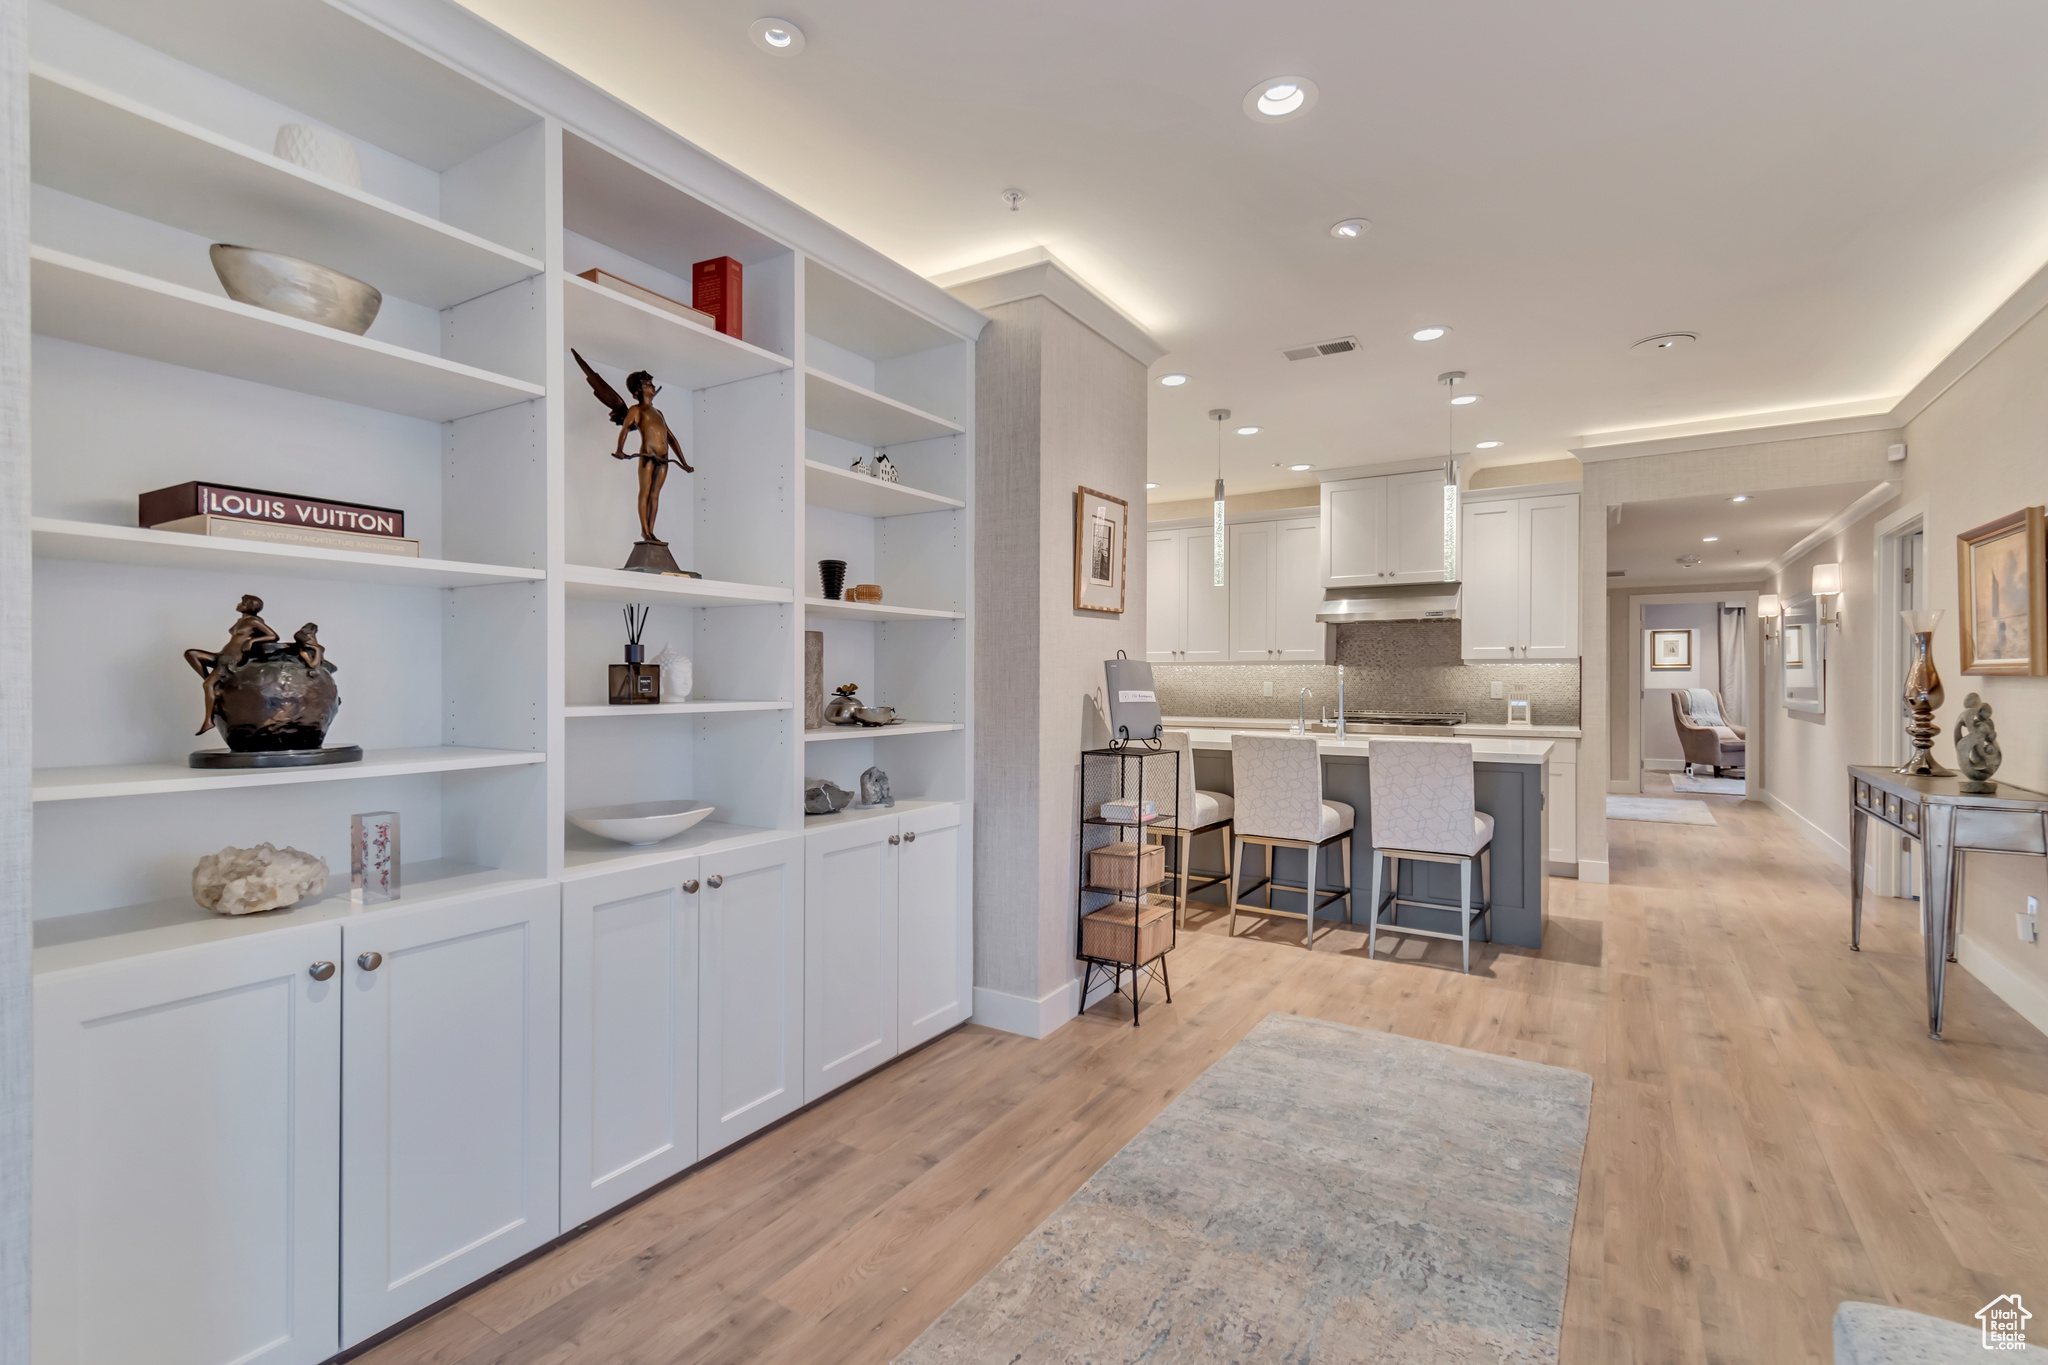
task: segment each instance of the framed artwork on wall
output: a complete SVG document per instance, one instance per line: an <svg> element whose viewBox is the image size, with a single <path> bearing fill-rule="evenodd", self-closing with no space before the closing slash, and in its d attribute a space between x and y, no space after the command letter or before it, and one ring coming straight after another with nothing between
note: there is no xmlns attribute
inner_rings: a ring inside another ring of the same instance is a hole
<svg viewBox="0 0 2048 1365"><path fill-rule="evenodd" d="M2048 536L2044 536L2044 508L2035 505L1958 535L1958 566L1961 672L1979 675L2048 675L2048 593L2044 593L2044 556L2048 556Z"/></svg>
<svg viewBox="0 0 2048 1365"><path fill-rule="evenodd" d="M1652 629L1650 635L1652 670L1671 671L1689 671L1693 668L1692 631L1688 629Z"/></svg>
<svg viewBox="0 0 2048 1365"><path fill-rule="evenodd" d="M1074 609L1121 615L1124 609L1128 505L1126 500L1080 486L1076 498Z"/></svg>

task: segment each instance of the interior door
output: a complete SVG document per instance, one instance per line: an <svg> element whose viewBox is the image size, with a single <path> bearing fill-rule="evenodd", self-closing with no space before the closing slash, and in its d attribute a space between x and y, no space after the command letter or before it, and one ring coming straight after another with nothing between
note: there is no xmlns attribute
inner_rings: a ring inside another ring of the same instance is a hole
<svg viewBox="0 0 2048 1365"><path fill-rule="evenodd" d="M1272 636L1276 588L1273 559L1276 523L1252 522L1229 526L1230 542L1228 597L1229 658L1234 661L1271 662L1274 658Z"/></svg>
<svg viewBox="0 0 2048 1365"><path fill-rule="evenodd" d="M965 1020L971 1013L970 900L961 882L966 834L960 805L950 803L906 812L899 818L905 842L900 846L897 944L898 1051L910 1049Z"/></svg>
<svg viewBox="0 0 2048 1365"><path fill-rule="evenodd" d="M339 961L342 930L329 924L263 933L108 967L39 976L34 981L33 1358L42 1365L106 1365L166 1361L190 1365L311 1365L337 1352L341 976L315 981L309 969Z"/></svg>
<svg viewBox="0 0 2048 1365"><path fill-rule="evenodd" d="M548 885L383 913L343 929L342 1292L342 1339L346 1349L555 1237L559 1231L560 887Z"/></svg>
<svg viewBox="0 0 2048 1365"><path fill-rule="evenodd" d="M1521 658L1562 661L1580 657L1580 627L1579 496L1572 494L1520 499L1517 504L1523 566L1521 615L1526 623Z"/></svg>
<svg viewBox="0 0 2048 1365"><path fill-rule="evenodd" d="M699 1148L705 1158L801 1106L803 1102L803 993L804 989L803 894L803 835L785 838L702 859L699 1025Z"/></svg>
<svg viewBox="0 0 2048 1365"><path fill-rule="evenodd" d="M1176 531L1148 533L1146 598L1147 658L1153 662L1177 662L1185 630L1185 609L1181 565L1181 537Z"/></svg>
<svg viewBox="0 0 2048 1365"><path fill-rule="evenodd" d="M804 1028L804 1102L809 1103L894 1057L897 1050L898 895L900 834L896 817L876 816L805 833Z"/></svg>
<svg viewBox="0 0 2048 1365"><path fill-rule="evenodd" d="M1275 523L1273 616L1271 638L1277 660L1320 663L1324 658L1325 627L1315 619L1323 601L1319 569L1320 518L1309 517Z"/></svg>
<svg viewBox="0 0 2048 1365"><path fill-rule="evenodd" d="M564 882L562 948L562 1222L567 1227L583 1222L694 1164L697 1159L697 999L700 879L699 859L686 858Z"/></svg>
<svg viewBox="0 0 2048 1365"><path fill-rule="evenodd" d="M1214 582L1214 532L1209 528L1196 528L1178 533L1182 538L1182 559L1186 628L1180 662L1223 662L1228 658L1229 592L1229 566L1226 558L1226 584L1218 587Z"/></svg>
<svg viewBox="0 0 2048 1365"><path fill-rule="evenodd" d="M1522 556L1520 546L1521 524L1515 499L1465 503L1462 514L1462 557L1461 654L1468 662L1517 659L1522 641Z"/></svg>
<svg viewBox="0 0 2048 1365"><path fill-rule="evenodd" d="M1323 484L1322 493L1320 546L1321 582L1323 587L1374 586L1387 583L1385 533L1388 481L1384 476Z"/></svg>
<svg viewBox="0 0 2048 1365"><path fill-rule="evenodd" d="M1386 480L1386 559L1387 581L1397 583L1455 582L1457 575L1455 556L1457 537L1448 519L1455 504L1446 502L1447 477L1440 468L1389 476Z"/></svg>

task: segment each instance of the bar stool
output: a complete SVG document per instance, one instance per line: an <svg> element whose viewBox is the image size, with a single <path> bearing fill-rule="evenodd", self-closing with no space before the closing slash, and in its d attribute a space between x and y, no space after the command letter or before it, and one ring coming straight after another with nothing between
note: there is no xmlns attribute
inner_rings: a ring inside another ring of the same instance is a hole
<svg viewBox="0 0 2048 1365"><path fill-rule="evenodd" d="M1322 767L1316 739L1308 736L1238 734L1231 739L1235 802L1229 933L1233 935L1238 912L1306 919L1305 945L1313 950L1315 911L1339 900L1346 902L1346 919L1351 912L1350 850L1356 814L1350 805L1322 799ZM1278 882L1274 874L1278 849L1300 849L1307 852L1307 878L1303 887ZM1342 844L1343 888L1318 901L1319 871L1323 850ZM1245 846L1252 842L1266 848L1266 877L1241 892L1237 884ZM1301 890L1305 895L1304 913L1273 908L1274 889ZM1266 889L1265 906L1241 904L1243 895Z"/></svg>
<svg viewBox="0 0 2048 1365"><path fill-rule="evenodd" d="M1476 811L1472 748L1469 743L1373 739L1368 757L1372 850L1372 920L1368 942L1369 958L1376 950L1377 930L1461 941L1464 971L1469 973L1471 930L1474 921L1485 916L1490 943L1490 846L1494 831L1493 817ZM1457 905L1398 895L1399 863L1403 859L1460 865L1461 902ZM1457 933L1398 925L1398 906L1403 903L1457 914L1461 928ZM1471 892L1474 863L1481 869L1481 903L1475 906ZM1382 866L1390 868L1387 898L1381 899ZM1381 923L1383 910L1392 916L1392 922Z"/></svg>
<svg viewBox="0 0 2048 1365"><path fill-rule="evenodd" d="M1181 827L1177 836L1167 831L1151 831L1163 842L1172 837L1176 844L1177 923L1184 923L1187 900L1191 893L1231 881L1232 858L1231 837L1234 797L1229 793L1196 790L1191 742L1186 731L1166 730L1163 734L1163 748L1179 753L1179 789L1175 822ZM1220 875L1191 874L1190 859L1195 836L1220 832L1225 871Z"/></svg>

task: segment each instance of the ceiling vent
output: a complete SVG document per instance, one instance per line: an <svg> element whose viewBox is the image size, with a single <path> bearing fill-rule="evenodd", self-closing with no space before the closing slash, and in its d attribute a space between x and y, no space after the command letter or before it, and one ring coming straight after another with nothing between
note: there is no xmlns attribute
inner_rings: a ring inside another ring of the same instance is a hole
<svg viewBox="0 0 2048 1365"><path fill-rule="evenodd" d="M1289 361L1299 361L1354 352L1359 348L1356 336L1319 342L1283 350L1283 354Z"/></svg>

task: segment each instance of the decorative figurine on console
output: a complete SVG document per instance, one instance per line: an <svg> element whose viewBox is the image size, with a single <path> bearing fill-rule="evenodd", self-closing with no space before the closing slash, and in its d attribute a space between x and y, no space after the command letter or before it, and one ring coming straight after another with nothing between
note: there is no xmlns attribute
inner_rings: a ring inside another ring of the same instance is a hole
<svg viewBox="0 0 2048 1365"><path fill-rule="evenodd" d="M886 772L878 766L872 766L860 774L858 781L860 804L863 808L893 807L895 803Z"/></svg>
<svg viewBox="0 0 2048 1365"><path fill-rule="evenodd" d="M1997 784L1990 780L2002 762L2002 751L1998 742L1990 704L1983 702L1975 692L1966 695L1954 733L1958 761L1963 779L1959 789L1965 793L1986 794L1996 791Z"/></svg>
<svg viewBox="0 0 2048 1365"><path fill-rule="evenodd" d="M633 571L700 578L701 574L680 568L665 542L655 534L661 492L670 462L693 474L694 470L662 413L651 404L660 390L647 370L636 370L625 380L635 402L629 403L572 348L572 352L595 396L607 407L611 419L620 429L613 459L638 459L639 479L638 510L642 534L623 569ZM640 435L640 449L636 456L623 451L629 431Z"/></svg>
<svg viewBox="0 0 2048 1365"><path fill-rule="evenodd" d="M228 749L194 751L187 761L194 768L261 768L316 765L358 761L363 757L360 746L322 747L340 701L334 678L337 666L327 661L314 623L306 623L288 644L262 618L263 600L246 594L238 605L239 616L220 650L187 649L184 659L202 679L203 721L197 735L219 728Z"/></svg>

